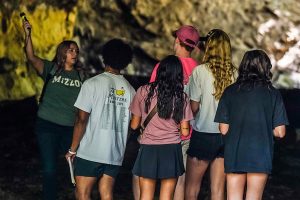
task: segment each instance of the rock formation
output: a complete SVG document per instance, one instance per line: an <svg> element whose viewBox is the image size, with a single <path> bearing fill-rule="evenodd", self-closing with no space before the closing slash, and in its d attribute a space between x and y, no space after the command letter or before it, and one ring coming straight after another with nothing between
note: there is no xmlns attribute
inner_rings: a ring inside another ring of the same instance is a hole
<svg viewBox="0 0 300 200"><path fill-rule="evenodd" d="M19 13L24 11L32 25L32 36L36 54L43 58L52 59L57 44L64 39L74 39L79 43L81 50L80 59L92 74L101 72L103 68L101 60L101 47L106 40L117 37L125 39L133 46L135 55L133 63L123 73L139 76L147 76L151 73L154 63L166 55L172 53L173 38L170 33L183 24L191 24L197 27L203 36L212 28L221 28L229 34L232 42L234 63L237 67L243 54L247 50L255 48L265 49L272 59L274 76L274 83L279 87L291 88L300 86L300 72L299 68L300 58L300 2L296 0L246 0L242 1L236 0L114 0L32 0L28 1L16 0L2 0L0 7L0 18L1 22L0 41L0 101L18 99L39 94L43 82L37 76L34 70L26 62L26 58L23 50L24 42L24 36ZM201 55L195 54L194 57L200 61Z"/></svg>

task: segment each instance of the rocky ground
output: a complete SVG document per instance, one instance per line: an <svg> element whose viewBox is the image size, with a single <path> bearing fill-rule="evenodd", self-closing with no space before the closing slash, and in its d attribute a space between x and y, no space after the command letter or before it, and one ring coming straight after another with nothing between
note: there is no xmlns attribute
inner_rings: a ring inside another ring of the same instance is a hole
<svg viewBox="0 0 300 200"><path fill-rule="evenodd" d="M34 126L34 121L37 108L34 98L29 98L21 101L9 102L2 102L0 105L0 182L0 199L11 200L27 200L40 199L41 193L41 172L35 135L33 130ZM295 131L290 127L286 138L281 141L276 141L275 150L274 168L273 173L269 178L264 194L263 200L295 200L300 199L300 142L295 140ZM114 193L117 200L128 200L133 199L131 189L131 170L138 148L134 134L128 143L123 166L116 182ZM60 189L59 196L60 200L74 199L73 189L67 170L67 164L62 156L59 162L59 185ZM199 199L209 199L208 194L208 181L206 177L201 195ZM96 188L93 193L93 199L97 199Z"/></svg>

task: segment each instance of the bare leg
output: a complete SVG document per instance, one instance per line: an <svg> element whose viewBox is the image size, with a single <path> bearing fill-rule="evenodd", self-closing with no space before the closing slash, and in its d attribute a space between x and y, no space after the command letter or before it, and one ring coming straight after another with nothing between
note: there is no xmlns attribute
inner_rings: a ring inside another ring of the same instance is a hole
<svg viewBox="0 0 300 200"><path fill-rule="evenodd" d="M192 200L197 200L198 194L199 194L201 185L202 179L207 168L210 162L202 160L198 160L197 158L192 158L189 156L188 155L187 162L186 176L185 191L185 199Z"/></svg>
<svg viewBox="0 0 300 200"><path fill-rule="evenodd" d="M226 177L227 181L227 200L243 200L244 186L245 188L246 180L246 174L228 173Z"/></svg>
<svg viewBox="0 0 300 200"><path fill-rule="evenodd" d="M134 200L139 200L140 196L140 190L139 181L139 177L135 175L133 175L132 180L132 187Z"/></svg>
<svg viewBox="0 0 300 200"><path fill-rule="evenodd" d="M175 189L174 196L173 200L184 200L184 196L185 182L185 172L183 175L178 178L177 183ZM183 159L185 170L186 168L187 156L186 151L188 150L190 142L190 140L185 140L181 142L182 150Z"/></svg>
<svg viewBox="0 0 300 200"><path fill-rule="evenodd" d="M268 175L263 173L247 173L247 185L246 200L261 200L262 198L263 193L265 185L267 181Z"/></svg>
<svg viewBox="0 0 300 200"><path fill-rule="evenodd" d="M161 180L160 197L159 199L162 200L171 200L173 199L173 195L174 193L177 180L177 178L171 178L167 179L163 179Z"/></svg>
<svg viewBox="0 0 300 200"><path fill-rule="evenodd" d="M96 177L89 177L79 176L75 176L76 182L76 193L75 191L76 199L79 200L90 200L91 198L91 193L93 186L95 183L97 179Z"/></svg>
<svg viewBox="0 0 300 200"><path fill-rule="evenodd" d="M98 185L98 190L100 194L101 200L112 200L113 198L113 189L115 180L116 179L112 177L105 174L103 174L103 175L100 179Z"/></svg>
<svg viewBox="0 0 300 200"><path fill-rule="evenodd" d="M172 200L184 200L184 196L185 180L185 172L183 175L179 177L177 182L174 194L174 199Z"/></svg>
<svg viewBox="0 0 300 200"><path fill-rule="evenodd" d="M153 200L155 191L156 180L155 179L151 179L142 177L139 177L140 194L140 200Z"/></svg>
<svg viewBox="0 0 300 200"><path fill-rule="evenodd" d="M211 162L210 171L211 189L211 200L224 200L225 178L226 177L224 171L224 158L217 158Z"/></svg>

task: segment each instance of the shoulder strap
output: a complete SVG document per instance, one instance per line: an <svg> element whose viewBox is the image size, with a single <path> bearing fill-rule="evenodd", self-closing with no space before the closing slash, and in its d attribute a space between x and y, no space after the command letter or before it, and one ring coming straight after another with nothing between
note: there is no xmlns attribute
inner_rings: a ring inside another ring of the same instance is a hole
<svg viewBox="0 0 300 200"><path fill-rule="evenodd" d="M58 67L54 64L50 71L46 76L46 79L45 79L41 94L39 99L39 103L41 103L43 99L45 93L46 87L50 80L56 73L58 69Z"/></svg>
<svg viewBox="0 0 300 200"><path fill-rule="evenodd" d="M57 65L55 64L53 64L53 66L48 74L48 75L51 74L49 75L54 76L56 73L58 69ZM48 79L48 81L49 81L49 80Z"/></svg>
<svg viewBox="0 0 300 200"><path fill-rule="evenodd" d="M141 125L144 130L148 124L153 117L157 112L157 103L148 115L144 121L145 122Z"/></svg>

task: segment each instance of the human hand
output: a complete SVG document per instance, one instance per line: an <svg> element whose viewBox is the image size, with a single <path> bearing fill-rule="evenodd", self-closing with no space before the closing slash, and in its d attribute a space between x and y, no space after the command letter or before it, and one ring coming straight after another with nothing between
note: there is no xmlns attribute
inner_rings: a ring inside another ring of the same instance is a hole
<svg viewBox="0 0 300 200"><path fill-rule="evenodd" d="M76 155L76 152L74 152L70 150L68 150L68 151L65 155L66 160L68 161L69 157L73 163L73 161Z"/></svg>
<svg viewBox="0 0 300 200"><path fill-rule="evenodd" d="M32 28L30 23L28 22L30 21L24 21L23 19L23 28L26 35L26 36L30 35L31 29Z"/></svg>

